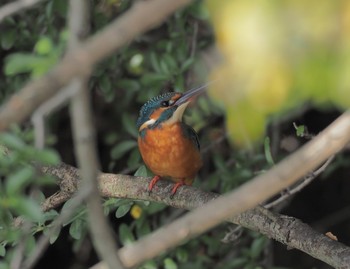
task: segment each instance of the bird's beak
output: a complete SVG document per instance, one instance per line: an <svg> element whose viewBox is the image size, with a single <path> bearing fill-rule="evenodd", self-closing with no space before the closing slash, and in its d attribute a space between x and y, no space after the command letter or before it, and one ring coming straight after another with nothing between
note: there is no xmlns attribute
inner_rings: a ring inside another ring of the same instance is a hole
<svg viewBox="0 0 350 269"><path fill-rule="evenodd" d="M190 90L186 92L176 101L174 105L181 106L181 105L189 102L193 100L193 98L199 95L205 91L207 86L208 85L203 85L203 86L196 88Z"/></svg>
<svg viewBox="0 0 350 269"><path fill-rule="evenodd" d="M192 101L194 97L198 96L200 94L206 89L207 85L203 85L205 86L200 86L202 87L192 89L184 93L174 104L177 108L170 119L167 122L168 124L172 124L178 121L180 121L182 120L182 116L188 104Z"/></svg>

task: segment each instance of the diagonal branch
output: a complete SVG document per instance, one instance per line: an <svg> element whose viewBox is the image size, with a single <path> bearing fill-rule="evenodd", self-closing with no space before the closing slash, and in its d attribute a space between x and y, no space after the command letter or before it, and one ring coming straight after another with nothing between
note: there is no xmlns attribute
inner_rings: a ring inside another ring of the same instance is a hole
<svg viewBox="0 0 350 269"><path fill-rule="evenodd" d="M269 209L270 208L274 207L279 204L291 197L293 195L299 192L308 185L319 175L325 170L332 161L334 159L334 155L327 159L327 160L323 165L306 177L298 184L291 189L286 191L280 195L280 197L275 200L264 205L264 207Z"/></svg>
<svg viewBox="0 0 350 269"><path fill-rule="evenodd" d="M31 7L43 0L18 0L10 3L6 4L0 8L0 23L7 17L12 15L23 10Z"/></svg>
<svg viewBox="0 0 350 269"><path fill-rule="evenodd" d="M68 84L74 77L89 74L94 65L114 52L138 35L156 26L165 20L173 12L191 2L191 0L179 0L175 1L169 0L150 0L148 1L137 1L132 8L98 33L67 54L51 71L44 76L36 80L30 82L16 94L12 96L8 102L0 108L0 131L7 129L13 123L19 123L25 119L42 103L51 97L64 86Z"/></svg>
<svg viewBox="0 0 350 269"><path fill-rule="evenodd" d="M314 231L308 226L293 218L278 215L259 207L252 210L248 210L297 181L301 177L313 170L328 158L343 148L350 140L350 112L346 112L314 139L264 174L258 176L230 193L220 196L208 193L201 192L190 187L180 189L173 200L168 197L171 186L162 181L156 191L162 189L163 195L152 194L149 198L145 190L146 182L139 183L144 179L118 175L106 174L100 175L100 193L106 197L118 197L160 201L173 206L189 209L196 209L179 219L132 244L124 247L119 251L121 260L126 267L132 267L144 261L154 257L160 253L213 227L224 220L229 220L246 227L256 230L292 247L297 248L337 268L345 268L350 262L350 248L328 238ZM65 186L64 179L59 185Z"/></svg>
<svg viewBox="0 0 350 269"><path fill-rule="evenodd" d="M282 243L290 248L294 248L304 252L317 259L321 260L338 268L345 264L349 264L350 248L336 241L332 240L326 236L313 230L310 226L297 219L269 211L259 206L258 207L232 217L227 218L227 221L231 222L261 233ZM152 201L162 203L173 207L191 210L200 207L209 202L221 196L217 194L203 191L199 189L189 186L185 186L179 189L176 195L171 200L169 194L173 186L172 183L165 181L158 182L153 192L149 195L147 189L151 178L135 177L124 175L101 173L99 179L100 192L103 197L110 198L121 198ZM62 192L70 198L79 188L79 170L71 166L62 163L59 167L48 169L44 167L43 172L54 176L59 177ZM134 258L131 256L127 256L128 263ZM97 269L102 268L100 263L93 268ZM48 207L51 208L55 207L55 202Z"/></svg>
<svg viewBox="0 0 350 269"><path fill-rule="evenodd" d="M328 158L336 153L349 143L350 139L350 111L347 111L315 138L267 172L258 176L252 180L231 192L220 197L196 209L179 219L132 244L126 246L119 250L119 254L123 264L127 267L132 267L137 265L146 260L152 259L160 253L179 244L184 241L204 232L228 218L243 212L254 207L294 183L306 174L313 170ZM328 260L326 255L325 259L332 265L333 260ZM349 265L350 256L348 256L346 261Z"/></svg>

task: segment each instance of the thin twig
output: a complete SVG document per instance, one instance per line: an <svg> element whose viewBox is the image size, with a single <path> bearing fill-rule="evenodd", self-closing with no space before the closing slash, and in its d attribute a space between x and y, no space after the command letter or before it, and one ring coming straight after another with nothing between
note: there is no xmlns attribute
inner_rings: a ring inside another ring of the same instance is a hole
<svg viewBox="0 0 350 269"><path fill-rule="evenodd" d="M263 206L268 209L269 209L279 204L298 192L299 192L309 184L319 175L325 170L332 161L334 159L334 155L327 159L327 160L323 165L313 172L304 178L301 182L291 189L289 189L281 194L281 196L277 199Z"/></svg>
<svg viewBox="0 0 350 269"><path fill-rule="evenodd" d="M58 207L67 201L73 196L71 195L73 194L62 191L59 191L45 199L41 206L41 210L44 212L48 212L49 210L54 209Z"/></svg>
<svg viewBox="0 0 350 269"><path fill-rule="evenodd" d="M54 111L60 108L67 103L70 98L77 92L77 89L69 85L61 91L41 105L35 111L32 115L31 120L33 124L34 128L35 140L35 146L40 149L44 148L45 144L45 117Z"/></svg>
<svg viewBox="0 0 350 269"><path fill-rule="evenodd" d="M6 4L0 8L0 23L7 17L31 7L43 0L17 0L19 1L14 1L10 3Z"/></svg>
<svg viewBox="0 0 350 269"><path fill-rule="evenodd" d="M235 241L239 238L241 237L243 231L243 227L239 225L233 228L229 228L229 232L226 233L223 239L221 239L221 242L225 243L229 243Z"/></svg>

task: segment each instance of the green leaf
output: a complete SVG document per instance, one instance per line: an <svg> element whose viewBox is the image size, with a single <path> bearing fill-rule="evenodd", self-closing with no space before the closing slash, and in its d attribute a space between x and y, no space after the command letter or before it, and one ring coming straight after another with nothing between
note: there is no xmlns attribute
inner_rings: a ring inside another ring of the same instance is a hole
<svg viewBox="0 0 350 269"><path fill-rule="evenodd" d="M176 256L177 260L178 260L183 263L187 262L188 260L188 251L186 249L182 248L178 248L176 251Z"/></svg>
<svg viewBox="0 0 350 269"><path fill-rule="evenodd" d="M5 58L5 67L4 69L5 75L9 76L18 74L23 73L30 72L34 69L36 65L42 61L42 58L38 56L29 54L21 53L14 53Z"/></svg>
<svg viewBox="0 0 350 269"><path fill-rule="evenodd" d="M304 137L305 135L305 125L302 125L298 126L295 124L293 124L296 130L296 135L299 137Z"/></svg>
<svg viewBox="0 0 350 269"><path fill-rule="evenodd" d="M248 259L245 257L236 257L238 258L232 259L232 261L227 264L228 268L233 269L239 269L241 268L248 263Z"/></svg>
<svg viewBox="0 0 350 269"><path fill-rule="evenodd" d="M115 92L113 87L112 89L112 85L111 80L108 76L104 75L99 79L99 86L104 95L108 102L111 102L115 97Z"/></svg>
<svg viewBox="0 0 350 269"><path fill-rule="evenodd" d="M141 80L142 85L148 86L153 85L158 83L163 82L169 78L169 77L170 76L159 73L144 73L146 74L142 75Z"/></svg>
<svg viewBox="0 0 350 269"><path fill-rule="evenodd" d="M153 68L156 73L160 73L161 72L160 63L159 65L159 60L156 53L153 50L150 54L150 61Z"/></svg>
<svg viewBox="0 0 350 269"><path fill-rule="evenodd" d="M25 246L25 253L28 255L34 250L36 246L36 242L34 236L32 235L28 235L27 239L26 237Z"/></svg>
<svg viewBox="0 0 350 269"><path fill-rule="evenodd" d="M270 138L268 137L266 137L264 143L264 147L265 157L268 164L272 166L275 164L271 153L270 142Z"/></svg>
<svg viewBox="0 0 350 269"><path fill-rule="evenodd" d="M133 148L137 146L137 145L136 141L132 140L128 140L123 142L122 142L116 146L112 148L111 153L111 155L112 159L116 160L120 158L127 152Z"/></svg>
<svg viewBox="0 0 350 269"><path fill-rule="evenodd" d="M130 203L119 206L118 209L117 209L115 214L116 218L120 218L124 216L130 211L131 207L133 204L133 202L130 202Z"/></svg>
<svg viewBox="0 0 350 269"><path fill-rule="evenodd" d="M52 16L53 10L53 1L49 1L46 6L46 10L45 11L47 18L50 18Z"/></svg>
<svg viewBox="0 0 350 269"><path fill-rule="evenodd" d="M104 140L107 145L112 145L116 143L119 137L119 135L118 134L114 132L110 132L110 133L105 134Z"/></svg>
<svg viewBox="0 0 350 269"><path fill-rule="evenodd" d="M3 133L1 134L0 135L0 143L5 146L6 146L11 149L17 149L15 150L21 149L26 146L25 145L25 144L21 139L14 135L9 133Z"/></svg>
<svg viewBox="0 0 350 269"><path fill-rule="evenodd" d="M34 171L32 167L27 166L19 170L14 173L9 175L6 180L6 190L9 195L13 195L18 193L22 191L30 182L34 174Z"/></svg>
<svg viewBox="0 0 350 269"><path fill-rule="evenodd" d="M141 158L140 153L138 149L139 148L134 148L129 155L129 157L127 163L127 167L129 167L129 169L137 169L135 168L139 167Z"/></svg>
<svg viewBox="0 0 350 269"><path fill-rule="evenodd" d="M81 219L76 219L76 220L72 222L69 229L69 233L74 239L79 240L81 238L83 227L83 220Z"/></svg>
<svg viewBox="0 0 350 269"><path fill-rule="evenodd" d="M178 68L176 60L169 54L164 54L162 58L162 59L166 65L168 70L172 71L170 72L175 72L177 69Z"/></svg>
<svg viewBox="0 0 350 269"><path fill-rule="evenodd" d="M118 202L124 199L111 198L107 200L106 200L103 205L106 206L113 206L117 204L118 203L120 203Z"/></svg>
<svg viewBox="0 0 350 269"><path fill-rule="evenodd" d="M0 244L0 256L3 257L6 255L6 249L4 244Z"/></svg>
<svg viewBox="0 0 350 269"><path fill-rule="evenodd" d="M16 36L16 30L11 30L9 29L5 31L1 34L1 45L4 50L9 50L13 46Z"/></svg>
<svg viewBox="0 0 350 269"><path fill-rule="evenodd" d="M42 55L46 55L50 53L53 49L53 44L50 38L46 37L43 37L39 39L39 40L36 44L34 48L34 50L37 54Z"/></svg>
<svg viewBox="0 0 350 269"><path fill-rule="evenodd" d="M47 222L45 221L50 221L52 220L59 215L57 211L52 209L52 210L45 212L44 213L44 221Z"/></svg>
<svg viewBox="0 0 350 269"><path fill-rule="evenodd" d="M9 264L4 261L5 262L0 261L0 269L10 269L10 268Z"/></svg>
<svg viewBox="0 0 350 269"><path fill-rule="evenodd" d="M182 64L180 69L182 71L180 72L184 72L186 71L192 66L194 62L194 58L190 58L186 59Z"/></svg>
<svg viewBox="0 0 350 269"><path fill-rule="evenodd" d="M74 197L73 199L69 199L63 206L61 212L61 214L67 214L67 213L71 216L73 216L70 219L63 223L63 227L67 225L76 219L84 215L86 211L86 207L83 205L78 205L72 213L72 207L75 206L76 201L75 201Z"/></svg>
<svg viewBox="0 0 350 269"><path fill-rule="evenodd" d="M49 240L50 244L53 244L57 239L60 233L61 229L59 228L55 228L55 229L51 227L48 227L47 225L46 229L43 230L43 233L47 236L49 236Z"/></svg>
<svg viewBox="0 0 350 269"><path fill-rule="evenodd" d="M67 12L67 10L68 6L66 2L59 0L53 0L53 12L57 14L56 15L58 14L64 18L66 16Z"/></svg>
<svg viewBox="0 0 350 269"><path fill-rule="evenodd" d="M140 85L138 81L129 79L121 79L116 82L116 84L117 88L121 88L125 90L132 91L136 91L140 89Z"/></svg>
<svg viewBox="0 0 350 269"><path fill-rule="evenodd" d="M254 259L258 258L261 253L263 250L265 246L267 241L266 237L262 236L254 240L251 246L250 251L250 256Z"/></svg>
<svg viewBox="0 0 350 269"><path fill-rule="evenodd" d="M148 261L143 264L140 268L141 269L157 269L158 267L156 262L152 260L153 261Z"/></svg>
<svg viewBox="0 0 350 269"><path fill-rule="evenodd" d="M135 239L133 233L132 233L130 228L124 223L122 223L119 227L119 237L123 245L127 245L131 243L136 240Z"/></svg>
<svg viewBox="0 0 350 269"><path fill-rule="evenodd" d="M35 193L32 198L39 204L42 204L44 202L46 198L43 192L39 190L36 190Z"/></svg>
<svg viewBox="0 0 350 269"><path fill-rule="evenodd" d="M147 220L147 218L144 222L141 218L140 220L136 221L136 233L138 238L140 238L151 233L152 229L151 231L150 223Z"/></svg>
<svg viewBox="0 0 350 269"><path fill-rule="evenodd" d="M31 77L36 78L41 76L44 74L56 63L57 59L56 55L52 55L45 57L41 57L36 60L33 64L32 72L31 73Z"/></svg>
<svg viewBox="0 0 350 269"><path fill-rule="evenodd" d="M51 175L40 175L36 177L34 183L35 181L35 184L43 186L46 185L55 185L56 182L57 184L57 179L55 179L55 177Z"/></svg>
<svg viewBox="0 0 350 269"><path fill-rule="evenodd" d="M138 130L136 128L135 121L136 123L135 119L131 118L127 113L124 113L122 116L122 122L123 126L127 132L131 135L136 138L138 137Z"/></svg>
<svg viewBox="0 0 350 269"><path fill-rule="evenodd" d="M169 66L168 66L166 61L164 59L160 59L161 74L162 73L166 75L171 75L172 73Z"/></svg>
<svg viewBox="0 0 350 269"><path fill-rule="evenodd" d="M144 60L144 56L140 53L135 53L130 59L127 66L128 71L133 75L139 75L143 73L144 67L143 69Z"/></svg>
<svg viewBox="0 0 350 269"><path fill-rule="evenodd" d="M167 207L165 204L158 203L154 202L151 202L150 205L145 208L145 212L146 210L148 214L154 214L158 212L163 210L163 209Z"/></svg>
<svg viewBox="0 0 350 269"><path fill-rule="evenodd" d="M170 258L166 258L164 261L164 268L167 269L177 269L178 267L174 260Z"/></svg>
<svg viewBox="0 0 350 269"><path fill-rule="evenodd" d="M135 173L134 176L146 177L147 175L147 167L146 169L145 165L143 165L139 167Z"/></svg>
<svg viewBox="0 0 350 269"><path fill-rule="evenodd" d="M15 207L14 208L19 214L24 216L33 221L38 222L42 221L43 219L43 214L40 207L38 203L34 202L32 199L26 198L21 198L23 197L19 198L18 197L18 202L17 202Z"/></svg>
<svg viewBox="0 0 350 269"><path fill-rule="evenodd" d="M60 158L57 152L53 150L49 149L44 149L46 150L37 150L35 154L35 156L36 160L46 165L55 165L59 163L60 162Z"/></svg>

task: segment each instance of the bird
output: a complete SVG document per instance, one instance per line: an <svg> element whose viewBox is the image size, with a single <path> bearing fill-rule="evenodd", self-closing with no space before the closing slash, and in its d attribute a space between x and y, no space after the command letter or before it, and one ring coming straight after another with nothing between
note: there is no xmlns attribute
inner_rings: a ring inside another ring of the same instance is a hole
<svg viewBox="0 0 350 269"><path fill-rule="evenodd" d="M148 186L148 192L151 193L152 189L160 179L167 178L175 182L171 192L171 197L173 197L180 186L185 185L192 185L197 173L202 165L202 161L200 153L200 146L198 136L194 129L182 121L183 114L188 104L204 91L205 86L201 86L190 90L184 93L174 92L168 92L152 98L141 107L138 119L136 124L138 131L138 145L141 156L145 164L152 172L154 176Z"/></svg>

